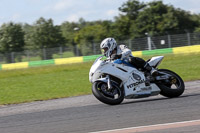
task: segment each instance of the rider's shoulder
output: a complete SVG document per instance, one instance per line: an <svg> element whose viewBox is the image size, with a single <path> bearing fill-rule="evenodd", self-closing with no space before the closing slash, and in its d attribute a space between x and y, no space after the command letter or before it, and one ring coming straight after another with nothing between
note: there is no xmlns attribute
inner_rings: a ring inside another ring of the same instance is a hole
<svg viewBox="0 0 200 133"><path fill-rule="evenodd" d="M127 49L129 47L125 46L127 45L121 44L117 46L121 49Z"/></svg>

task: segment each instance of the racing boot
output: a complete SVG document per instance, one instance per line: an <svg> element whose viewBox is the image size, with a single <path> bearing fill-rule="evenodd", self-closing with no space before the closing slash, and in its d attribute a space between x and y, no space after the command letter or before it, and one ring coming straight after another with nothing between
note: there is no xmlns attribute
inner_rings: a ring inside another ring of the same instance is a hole
<svg viewBox="0 0 200 133"><path fill-rule="evenodd" d="M144 65L144 69L148 71L148 73L149 71L151 75L154 76L158 75L158 71L149 65L149 63L147 63Z"/></svg>

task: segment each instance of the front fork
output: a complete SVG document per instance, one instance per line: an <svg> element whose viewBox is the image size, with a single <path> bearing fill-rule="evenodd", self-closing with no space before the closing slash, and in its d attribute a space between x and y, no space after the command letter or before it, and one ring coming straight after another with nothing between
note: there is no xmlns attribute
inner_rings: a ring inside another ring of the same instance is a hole
<svg viewBox="0 0 200 133"><path fill-rule="evenodd" d="M112 84L111 83L110 76L108 75L106 75L106 77L108 81L107 83L109 91L111 88L112 90Z"/></svg>

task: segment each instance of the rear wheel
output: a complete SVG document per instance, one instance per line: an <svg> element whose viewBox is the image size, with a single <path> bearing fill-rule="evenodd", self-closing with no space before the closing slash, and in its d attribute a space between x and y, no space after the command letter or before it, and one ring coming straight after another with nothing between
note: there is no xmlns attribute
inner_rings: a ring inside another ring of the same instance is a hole
<svg viewBox="0 0 200 133"><path fill-rule="evenodd" d="M94 82L92 87L92 91L95 97L100 101L106 104L112 105L116 105L121 103L124 99L124 93L122 89L118 86L118 84L112 82L112 88L110 89L108 89L108 87L107 83L101 81L98 81Z"/></svg>
<svg viewBox="0 0 200 133"><path fill-rule="evenodd" d="M177 74L176 73L166 69L160 69L157 71L166 73L172 76L168 79L160 81L157 84L158 86L161 90L160 94L166 97L172 98L177 97L183 94L184 90L185 90L185 86L183 81L181 77Z"/></svg>

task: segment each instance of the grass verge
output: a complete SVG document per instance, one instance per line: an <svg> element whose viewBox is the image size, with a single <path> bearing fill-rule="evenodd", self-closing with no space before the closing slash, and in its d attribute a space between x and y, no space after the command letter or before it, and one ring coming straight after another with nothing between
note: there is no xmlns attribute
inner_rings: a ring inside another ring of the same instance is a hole
<svg viewBox="0 0 200 133"><path fill-rule="evenodd" d="M43 100L59 98L68 97L87 94L91 94L91 85L88 80L88 76L89 70L93 62L87 62L89 63L75 64L55 66L47 66L31 68L18 70L0 71L0 105L5 104L11 104ZM164 59L159 68L164 68L169 69L177 73L186 81L192 80L196 80L200 79L200 54L196 54L192 55L167 55ZM143 57L146 59L151 57Z"/></svg>

